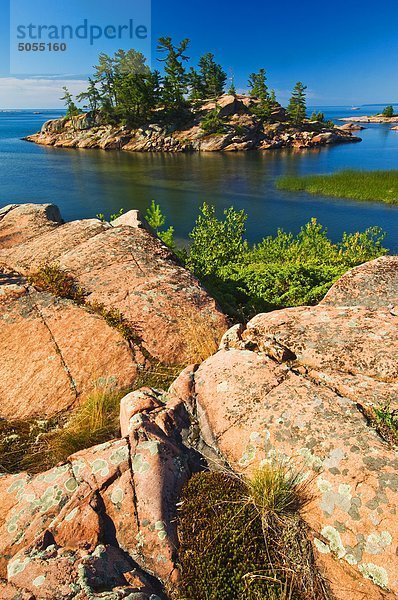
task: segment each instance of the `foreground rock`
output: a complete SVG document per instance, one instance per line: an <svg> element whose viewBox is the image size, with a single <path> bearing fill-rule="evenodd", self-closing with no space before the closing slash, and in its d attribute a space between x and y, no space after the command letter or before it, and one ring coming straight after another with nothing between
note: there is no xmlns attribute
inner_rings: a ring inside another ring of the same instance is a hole
<svg viewBox="0 0 398 600"><path fill-rule="evenodd" d="M213 300L190 273L183 268L170 250L142 224L136 213L125 215L112 226L94 219L63 224L58 211L53 205L23 205L9 207L0 214L0 345L1 365L0 395L2 400L0 410L1 417L44 415L53 414L70 406L100 380L118 387L131 387L138 372L160 362L171 365L188 363L199 359L204 347L202 339L207 339L207 347L211 349L227 328L227 322ZM28 284L25 278L45 263L56 264L66 271L85 292L85 306L38 291ZM121 313L137 334L133 339L125 339L122 332L111 326ZM102 307L107 311L117 311L108 322L88 307Z"/></svg>
<svg viewBox="0 0 398 600"><path fill-rule="evenodd" d="M262 461L290 460L312 480L313 499L304 516L312 533L318 564L331 584L336 599L347 600L394 598L398 595L397 521L398 485L398 455L367 422L364 412L371 406L380 404L398 408L398 318L388 307L398 288L398 266L396 257L386 257L355 269L338 283L322 306L294 308L256 316L245 328L236 326L225 335L220 351L197 368L192 368L190 388L185 393L185 403L197 417L205 444L239 471L249 471ZM352 295L352 301L348 302L342 290Z"/></svg>
<svg viewBox="0 0 398 600"><path fill-rule="evenodd" d="M177 438L185 412L177 403L172 410L166 410L148 390L130 399L126 437L74 454L66 463L39 475L31 476L24 474L0 476L0 493L2 508L0 519L0 598L91 600L98 598L140 600L159 600L178 581L175 514L179 491L189 475L189 455Z"/></svg>
<svg viewBox="0 0 398 600"><path fill-rule="evenodd" d="M264 124L249 111L259 102L255 99L241 95L234 96L226 94L219 98L216 105L214 101L207 101L197 109L190 123L182 129L152 124L133 130L123 126L102 125L99 118L91 113L81 115L70 120L66 118L48 121L38 133L27 137L26 140L47 146L77 148L98 148L106 150L121 150L133 152L179 152L200 151L204 152L225 151L242 151L254 149L307 148L333 144L362 141L352 135L351 131L327 127L322 123L307 121L300 127L295 127L289 124L285 109L278 104L270 115L270 123ZM218 106L219 116L225 120L224 132L207 134L201 127L203 117Z"/></svg>

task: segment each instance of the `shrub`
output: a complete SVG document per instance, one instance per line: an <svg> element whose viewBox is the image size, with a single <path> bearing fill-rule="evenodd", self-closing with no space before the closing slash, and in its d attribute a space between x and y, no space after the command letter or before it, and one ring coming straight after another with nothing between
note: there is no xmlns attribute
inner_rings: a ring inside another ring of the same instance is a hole
<svg viewBox="0 0 398 600"><path fill-rule="evenodd" d="M217 107L207 113L202 120L200 125L202 129L207 135L216 134L222 134L229 130L225 119L220 116L220 109Z"/></svg>
<svg viewBox="0 0 398 600"><path fill-rule="evenodd" d="M250 248L244 237L246 216L243 211L238 212L231 208L226 211L224 220L217 220L214 207L204 204L191 235L193 242L189 250L187 265L201 280L227 313L234 318L246 319L259 312L300 305L313 305L320 301L336 280L350 268L387 253L382 244L385 234L378 228L372 228L360 233L344 234L340 242L334 243L328 238L326 230L314 218L302 228L296 237L279 229L277 235L267 237L259 244Z"/></svg>
<svg viewBox="0 0 398 600"><path fill-rule="evenodd" d="M79 304L84 304L87 293L76 283L73 277L59 266L59 264L50 264L46 263L28 277L29 283L41 291L46 291L60 298L70 299Z"/></svg>
<svg viewBox="0 0 398 600"><path fill-rule="evenodd" d="M187 265L200 277L215 274L225 265L242 259L248 245L244 240L246 216L244 211L235 211L232 207L224 211L224 220L217 219L214 207L204 203L201 208L195 226L190 234L191 243Z"/></svg>
<svg viewBox="0 0 398 600"><path fill-rule="evenodd" d="M178 522L182 579L179 597L185 600L217 600L221 598L256 600L320 600L329 598L327 586L317 571L311 545L307 537L306 528L298 512L309 500L308 487L301 483L302 476L287 465L271 464L258 469L249 480L230 473L220 472L195 474L183 490Z"/></svg>

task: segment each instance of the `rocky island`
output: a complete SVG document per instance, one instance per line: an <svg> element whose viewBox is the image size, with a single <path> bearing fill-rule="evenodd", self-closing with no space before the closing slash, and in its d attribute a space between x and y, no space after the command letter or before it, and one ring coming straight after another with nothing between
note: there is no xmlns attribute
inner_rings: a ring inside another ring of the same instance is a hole
<svg viewBox="0 0 398 600"><path fill-rule="evenodd" d="M232 79L227 90L227 75L221 65L217 64L212 53L205 54L199 59L198 68L191 66L189 70L184 65L190 59L185 55L190 40L186 39L175 45L169 36L158 40L159 60L164 66L164 73L149 68L143 55L134 50L116 52L112 57L102 53L93 78L89 80L87 90L74 99L68 90L64 87L65 118L53 120L44 124L40 132L24 138L29 141L49 146L69 148L95 148L145 152L233 151L257 149L263 150L282 148L308 148L332 144L362 141L349 130L338 128L321 113L313 113L309 119L306 113L306 86L299 82L295 83L289 103L286 109L278 102L274 91L268 88L266 73L263 68L249 76L248 93L238 94Z"/></svg>
<svg viewBox="0 0 398 600"><path fill-rule="evenodd" d="M187 598L202 600L201 589L213 590L213 597L238 598L236 591L244 589L246 598L269 597L252 595L262 578L248 582L239 570L241 553L263 569L269 560L277 560L278 578L271 585L288 585L295 597L307 600L384 600L398 597L397 519L398 483L397 437L393 425L398 393L397 350L398 257L384 256L354 268L338 280L320 303L264 313L231 328L216 303L135 210L108 224L95 219L64 223L55 205L10 205L0 211L0 327L2 447L21 442L21 422L33 427L32 419L73 418L94 383L121 388L115 437L72 452L50 467L24 470L17 465L0 476L0 591L2 599L159 600ZM272 528L249 511L260 535L247 539L234 525L221 511L233 509L231 493L273 468L286 476L286 464L294 465L301 477L290 484L304 498L278 514L274 524L285 537L272 538ZM139 373L178 363L182 366L172 384L140 383ZM199 492L209 480L209 499L223 483L230 492L213 505ZM45 454L49 433L41 432L32 442ZM59 439L69 426L61 419L51 435ZM224 581L233 588L228 595L216 595ZM215 526L224 543L214 534L211 545L205 541ZM378 419L381 406L390 419ZM272 543L265 548L263 536L271 536ZM7 422L16 429L4 434Z"/></svg>
<svg viewBox="0 0 398 600"><path fill-rule="evenodd" d="M238 151L256 149L263 150L283 148L309 148L332 144L358 142L360 138L353 136L350 129L345 130L317 121L304 120L298 127L290 122L286 110L279 105L272 110L268 119L265 123L250 110L258 105L258 101L248 96L227 94L220 97L216 104L212 101L206 101L194 111L192 122L181 128L153 123L138 128L132 129L125 125L117 126L103 123L100 116L92 113L83 114L75 117L52 120L45 123L39 133L25 137L27 141L49 146L68 148L98 148L106 150L118 150L142 152ZM202 120L217 107L219 118L224 120L222 132L207 133L202 126Z"/></svg>

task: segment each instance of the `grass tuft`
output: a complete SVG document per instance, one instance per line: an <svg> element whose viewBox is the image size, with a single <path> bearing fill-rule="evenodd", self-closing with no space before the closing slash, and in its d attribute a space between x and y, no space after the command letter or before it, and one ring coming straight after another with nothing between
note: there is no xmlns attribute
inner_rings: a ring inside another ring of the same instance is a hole
<svg viewBox="0 0 398 600"><path fill-rule="evenodd" d="M317 570L311 544L307 535L307 528L299 512L310 499L308 485L302 484L302 475L289 466L276 464L259 468L250 479L228 472L204 472L194 475L183 490L178 522L179 548L182 577L178 600L217 600L221 598L233 598L237 600L325 600L331 597L327 585Z"/></svg>
<svg viewBox="0 0 398 600"><path fill-rule="evenodd" d="M24 470L35 473L49 469L60 462L64 462L71 454L118 437L120 433L119 422L120 400L127 393L143 387L158 389L167 389L181 371L181 367L170 367L157 364L148 371L142 372L137 378L133 389L124 390L116 389L108 384L97 385L72 413L63 413L49 420L39 419L12 421L0 421L0 472L15 473Z"/></svg>
<svg viewBox="0 0 398 600"><path fill-rule="evenodd" d="M345 170L332 174L324 175L291 176L281 177L277 182L277 188L283 190L295 192L300 191L305 191L313 194L358 200L359 201L377 201L384 202L388 204L398 204L398 170L382 171Z"/></svg>

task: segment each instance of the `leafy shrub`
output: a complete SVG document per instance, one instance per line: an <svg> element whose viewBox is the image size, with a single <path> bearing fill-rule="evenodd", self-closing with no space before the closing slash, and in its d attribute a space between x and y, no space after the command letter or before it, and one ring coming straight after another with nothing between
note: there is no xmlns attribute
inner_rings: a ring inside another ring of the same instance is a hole
<svg viewBox="0 0 398 600"><path fill-rule="evenodd" d="M194 228L190 234L192 241L189 251L187 265L200 277L218 273L221 268L227 264L241 260L247 248L247 244L244 239L246 216L244 211L235 211L232 207L224 211L224 220L217 219L214 207L204 203L201 209Z"/></svg>
<svg viewBox="0 0 398 600"><path fill-rule="evenodd" d="M259 312L300 305L313 305L320 301L336 280L350 268L387 253L382 244L385 235L378 227L370 228L363 232L343 235L340 242L334 243L327 237L327 231L314 218L302 228L296 237L279 229L277 235L266 237L260 244L250 247L245 239L246 213L231 208L225 211L223 220L217 219L214 207L204 204L191 234L192 244L185 264L198 276L228 314L235 318L243 319L248 318Z"/></svg>

